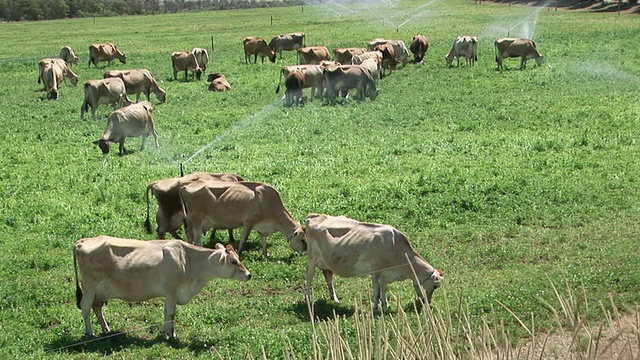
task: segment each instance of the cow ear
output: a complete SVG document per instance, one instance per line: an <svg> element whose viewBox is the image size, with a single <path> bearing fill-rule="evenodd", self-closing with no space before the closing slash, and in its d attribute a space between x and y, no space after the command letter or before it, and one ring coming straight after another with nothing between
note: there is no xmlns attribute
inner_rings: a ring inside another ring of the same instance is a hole
<svg viewBox="0 0 640 360"><path fill-rule="evenodd" d="M438 269L436 269L437 272L440 277L443 277L444 275L444 270Z"/></svg>
<svg viewBox="0 0 640 360"><path fill-rule="evenodd" d="M226 247L225 248L227 253L231 253L235 252L235 251L232 245L226 245Z"/></svg>
<svg viewBox="0 0 640 360"><path fill-rule="evenodd" d="M224 249L224 245L223 245L220 243L216 243L215 248L216 249Z"/></svg>
<svg viewBox="0 0 640 360"><path fill-rule="evenodd" d="M92 142L93 144L98 145L99 144L99 140L96 140Z"/></svg>

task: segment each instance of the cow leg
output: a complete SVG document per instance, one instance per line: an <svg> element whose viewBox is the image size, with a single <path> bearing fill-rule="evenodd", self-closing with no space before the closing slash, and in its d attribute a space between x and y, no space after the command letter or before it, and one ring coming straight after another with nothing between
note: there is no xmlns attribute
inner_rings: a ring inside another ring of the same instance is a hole
<svg viewBox="0 0 640 360"><path fill-rule="evenodd" d="M98 304L93 304L92 308L95 314L102 329L103 333L109 333L110 329L104 317L102 309L104 303L100 303Z"/></svg>
<svg viewBox="0 0 640 360"><path fill-rule="evenodd" d="M188 70L185 69L185 75L184 79L185 77L185 82L188 81L188 75L187 74Z"/></svg>
<svg viewBox="0 0 640 360"><path fill-rule="evenodd" d="M339 301L335 292L333 285L332 279L333 275L332 271L328 270L322 270L328 289L329 295L332 301L336 302L340 302Z"/></svg>
<svg viewBox="0 0 640 360"><path fill-rule="evenodd" d="M146 134L141 135L141 146L140 151L144 150L145 146L146 140L149 134L148 133Z"/></svg>
<svg viewBox="0 0 640 360"><path fill-rule="evenodd" d="M121 155L125 154L126 150L124 146L125 138L124 136L118 141L119 145L119 155Z"/></svg>
<svg viewBox="0 0 640 360"><path fill-rule="evenodd" d="M379 291L380 293L380 297L383 309L386 309L388 306L387 295L386 297L387 291L388 283L381 278L379 282L380 283L380 287Z"/></svg>
<svg viewBox="0 0 640 360"><path fill-rule="evenodd" d="M237 253L240 254L244 246L245 241L247 240L252 229L252 226L248 224L244 224L243 231L241 237L239 241Z"/></svg>
<svg viewBox="0 0 640 360"><path fill-rule="evenodd" d="M254 64L258 63L257 62L257 54L258 53L254 54ZM261 59L264 60L264 58Z"/></svg>
<svg viewBox="0 0 640 360"><path fill-rule="evenodd" d="M372 276L373 299L373 310L376 311L378 310L378 306L380 298L380 281L381 283L380 274L378 273L373 273Z"/></svg>
<svg viewBox="0 0 640 360"><path fill-rule="evenodd" d="M203 223L202 219L191 219L187 218L187 231L186 229L187 236L187 242L194 244L201 246L202 244L201 239Z"/></svg>
<svg viewBox="0 0 640 360"><path fill-rule="evenodd" d="M261 244L263 257L266 258L268 257L267 249L266 238L267 236L261 233L260 232Z"/></svg>
<svg viewBox="0 0 640 360"><path fill-rule="evenodd" d="M522 56L521 59L520 70L524 70L526 66L526 56Z"/></svg>
<svg viewBox="0 0 640 360"><path fill-rule="evenodd" d="M308 304L312 304L312 288L311 288L315 271L315 264L308 261L307 267L305 275L306 279L305 300L306 300Z"/></svg>
<svg viewBox="0 0 640 360"><path fill-rule="evenodd" d="M83 285L84 289L79 305L82 311L83 317L85 324L85 332L86 336L91 337L95 336L92 329L91 322L91 310L93 305L93 301L95 296L95 290L92 290L93 287L85 282Z"/></svg>
<svg viewBox="0 0 640 360"><path fill-rule="evenodd" d="M166 335L171 339L175 339L176 337L175 329L174 324L175 319L176 301L172 296L167 296L165 300L164 319L164 324L163 328Z"/></svg>

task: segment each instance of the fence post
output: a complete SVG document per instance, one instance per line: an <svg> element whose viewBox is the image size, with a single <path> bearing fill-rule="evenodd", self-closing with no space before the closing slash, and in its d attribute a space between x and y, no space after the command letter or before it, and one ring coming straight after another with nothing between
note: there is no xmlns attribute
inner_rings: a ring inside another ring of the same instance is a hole
<svg viewBox="0 0 640 360"><path fill-rule="evenodd" d="M214 43L213 36L211 36L211 50L213 54L214 51Z"/></svg>

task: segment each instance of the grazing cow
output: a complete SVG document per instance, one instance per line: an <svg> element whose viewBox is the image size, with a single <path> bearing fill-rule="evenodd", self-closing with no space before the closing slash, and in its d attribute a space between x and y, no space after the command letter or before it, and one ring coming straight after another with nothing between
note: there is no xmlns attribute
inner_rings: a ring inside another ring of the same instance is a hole
<svg viewBox="0 0 640 360"><path fill-rule="evenodd" d="M122 79L125 85L127 94L136 94L136 102L138 102L141 93L145 94L148 102L150 99L150 93L153 92L160 101L164 103L166 100L166 92L161 88L159 86L153 74L148 69L134 69L130 70L110 70L104 73L103 77L108 78L117 77Z"/></svg>
<svg viewBox="0 0 640 360"><path fill-rule="evenodd" d="M506 58L519 57L521 58L520 69L523 70L526 66L527 59L535 59L537 65L539 66L543 63L544 56L540 54L535 44L532 40L524 38L500 38L495 41L494 45L496 50L496 61L498 65L498 69L503 69L502 59Z"/></svg>
<svg viewBox="0 0 640 360"><path fill-rule="evenodd" d="M266 237L278 231L286 237L290 245L299 244L304 236L304 231L299 222L295 221L284 206L277 190L263 183L251 182L235 182L199 181L180 187L179 192L186 216L187 230L187 240L200 246L203 224L207 221L215 228L233 229L243 226L243 231L238 246L238 254L242 251L244 244L253 228L260 234L263 256L267 258ZM294 250L301 252L302 248L292 246Z"/></svg>
<svg viewBox="0 0 640 360"><path fill-rule="evenodd" d="M69 46L66 46L62 47L59 53L58 57L64 60L69 64L73 64L77 65L79 64L79 60L78 56L76 56L73 50Z"/></svg>
<svg viewBox="0 0 640 360"><path fill-rule="evenodd" d="M392 40L385 44L379 45L375 50L381 51L383 60L382 63L383 72L383 76L386 75L386 70L388 69L390 73L397 68L397 64L401 62L405 67L408 61L408 51L405 44L403 40Z"/></svg>
<svg viewBox="0 0 640 360"><path fill-rule="evenodd" d="M202 48L193 48L191 52L192 53L194 54L200 67L203 70L201 71L205 73L209 59L208 52L206 49Z"/></svg>
<svg viewBox="0 0 640 360"><path fill-rule="evenodd" d="M46 65L50 64L56 68L55 72L63 75L62 77L57 79L58 85L65 79L69 79L73 86L77 86L78 81L78 77L70 68L68 64L64 59L58 58L44 58L39 61L39 73L38 82L39 84L42 80L43 71ZM45 89L46 91L46 84Z"/></svg>
<svg viewBox="0 0 640 360"><path fill-rule="evenodd" d="M286 76L285 81L285 89L286 87L285 95L284 106L288 107L295 104L305 105L307 98L303 93L303 88L310 87L305 85L305 73L299 69L295 69Z"/></svg>
<svg viewBox="0 0 640 360"><path fill-rule="evenodd" d="M43 67L41 71L41 77L44 84L45 90L50 98L57 100L59 97L58 88L58 84L62 81L63 77L62 71L56 66L52 63L46 63Z"/></svg>
<svg viewBox="0 0 640 360"><path fill-rule="evenodd" d="M267 57L274 64L276 59L276 54L267 44L265 40L258 37L248 36L243 39L243 44L245 56L245 63L249 64L251 55L254 55L254 65L257 61L257 56L261 56L262 63L264 63L264 58Z"/></svg>
<svg viewBox="0 0 640 360"><path fill-rule="evenodd" d="M299 83L302 89L307 88L311 88L311 99L314 99L316 92L322 100L323 95L324 85L324 80L323 69L329 66L335 66L336 63L332 62L323 62L319 65L308 64L300 65L285 66L281 68L279 82L276 91L277 94L280 89L280 83L283 78L287 79L292 72L298 70L304 75L304 79ZM285 93L285 103L287 98ZM294 81L292 78L288 81ZM290 85L295 86L292 82Z"/></svg>
<svg viewBox="0 0 640 360"><path fill-rule="evenodd" d="M124 142L127 137L142 137L140 151L144 150L146 139L150 133L153 135L156 148L159 147L158 140L153 117L153 108L151 103L147 101L143 101L129 105L114 111L109 115L106 127L101 138L93 142L102 150L103 154L108 154L110 150L110 142L119 143L119 155L125 154Z"/></svg>
<svg viewBox="0 0 640 360"><path fill-rule="evenodd" d="M95 68L99 62L106 61L108 62L108 66L110 66L112 60L116 58L123 64L126 64L126 55L121 52L113 43L106 43L102 44L91 44L89 47L89 68L93 63Z"/></svg>
<svg viewBox="0 0 640 360"><path fill-rule="evenodd" d="M329 51L326 46L316 46L312 47L302 47L297 50L298 54L298 64L319 64L321 61L330 60L330 56Z"/></svg>
<svg viewBox="0 0 640 360"><path fill-rule="evenodd" d="M221 74L210 72L207 79L210 84L207 90L214 91L223 92L231 89L231 87L227 80L225 76Z"/></svg>
<svg viewBox="0 0 640 360"><path fill-rule="evenodd" d="M393 40L382 38L376 38L369 42L368 41L367 48L370 52L371 51L375 50L378 46L383 45Z"/></svg>
<svg viewBox="0 0 640 360"><path fill-rule="evenodd" d="M427 38L423 35L418 34L414 36L410 45L410 50L413 54L415 63L422 63L428 49L428 42Z"/></svg>
<svg viewBox="0 0 640 360"><path fill-rule="evenodd" d="M94 337L90 317L93 310L104 333L109 333L110 329L103 315L102 308L111 299L115 298L130 302L139 302L158 297L165 297L163 330L170 339L176 338L174 323L177 304L184 305L200 292L210 279L221 278L248 281L252 275L241 263L233 247L216 244L214 249L198 247L179 240L160 240L144 241L129 239L121 239L102 235L97 237L81 239L76 242L73 253L76 285L76 301L83 314L86 336ZM82 278L82 289L80 285L78 267Z"/></svg>
<svg viewBox="0 0 640 360"><path fill-rule="evenodd" d="M375 83L376 82L377 83L381 76L381 65L377 60L373 58L370 58L365 60L360 64L358 64L368 70L372 77Z"/></svg>
<svg viewBox="0 0 640 360"><path fill-rule="evenodd" d="M150 220L149 205L149 192L152 192L158 204L158 210L156 214L157 232L158 239L164 239L167 232L171 234L175 239L181 239L177 232L181 226L185 223L185 217L180 199L179 188L192 182L210 180L236 182L245 180L239 176L234 174L221 173L219 174L198 172L177 178L173 178L157 180L148 184L146 190L147 214L145 222L145 227L148 233L152 232ZM230 241L233 242L233 231L229 230ZM214 231L212 238L216 235Z"/></svg>
<svg viewBox="0 0 640 360"><path fill-rule="evenodd" d="M477 38L473 36L458 36L454 42L451 50L445 56L448 66L451 66L454 58L457 58L457 65L460 66L460 57L466 58L466 62L468 66L473 66L477 58Z"/></svg>
<svg viewBox="0 0 640 360"><path fill-rule="evenodd" d="M338 301L332 282L333 274L344 277L372 276L374 310L378 309L379 300L382 300L382 307L387 308L386 290L389 283L409 279L413 281L415 292L423 302L430 302L434 290L439 287L443 278L443 272L434 268L412 249L405 235L390 225L364 223L342 216L310 214L305 221L307 263L306 276L306 296L308 303L312 303L311 287L316 267L322 270L328 287L330 296L333 301Z"/></svg>
<svg viewBox="0 0 640 360"><path fill-rule="evenodd" d="M368 96L373 102L378 94L373 77L369 70L361 65L342 65L340 66L324 68L324 85L327 91L326 98L328 103L333 103L337 94L341 92L345 93L351 89L358 89L358 100L364 100L364 96Z"/></svg>
<svg viewBox="0 0 640 360"><path fill-rule="evenodd" d="M347 65L351 63L353 56L358 55L365 53L368 49L357 47L352 48L337 48L333 50L334 56L334 61L338 62L343 65Z"/></svg>
<svg viewBox="0 0 640 360"><path fill-rule="evenodd" d="M171 56L173 72L174 79L177 80L177 73L184 70L185 77L185 81L189 80L187 77L187 73L190 69L192 72L192 77L194 76L199 81L201 77L202 71L196 57L193 53L181 52L173 52Z"/></svg>
<svg viewBox="0 0 640 360"><path fill-rule="evenodd" d="M84 83L84 101L81 107L81 119L84 120L89 107L91 107L92 117L95 121L97 108L100 104L112 104L114 109L131 104L131 102L127 96L125 84L121 78L118 77L114 78L109 78L98 80L89 80Z"/></svg>
<svg viewBox="0 0 640 360"><path fill-rule="evenodd" d="M285 34L278 35L272 38L268 45L268 47L276 53L280 53L280 59L282 59L282 51L285 50L289 51L293 51L305 46L304 44L305 36L304 32L297 32L293 33Z"/></svg>
<svg viewBox="0 0 640 360"><path fill-rule="evenodd" d="M361 54L353 56L350 64L355 65L359 65L363 62L368 59L372 59L376 60L379 64L382 64L382 53L379 51L374 51L367 51Z"/></svg>

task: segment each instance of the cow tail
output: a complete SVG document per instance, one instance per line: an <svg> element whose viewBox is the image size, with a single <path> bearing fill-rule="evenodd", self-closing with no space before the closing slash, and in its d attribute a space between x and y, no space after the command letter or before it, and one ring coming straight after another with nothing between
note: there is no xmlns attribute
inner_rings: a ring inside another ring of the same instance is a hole
<svg viewBox="0 0 640 360"><path fill-rule="evenodd" d="M148 234L152 234L152 230L150 220L150 212L149 197L149 193L151 189L151 185L152 184L148 185L145 193L145 197L147 205L147 210L146 219L144 225L146 230Z"/></svg>
<svg viewBox="0 0 640 360"><path fill-rule="evenodd" d="M83 295L83 293L79 283L78 269L77 262L76 250L74 246L73 254L74 266L75 271L76 291L76 304L79 309L81 309L81 307L80 303L82 299Z"/></svg>
<svg viewBox="0 0 640 360"><path fill-rule="evenodd" d="M283 72L281 69L280 73L278 85L276 90L276 94L279 93L281 85L281 81L283 76Z"/></svg>

